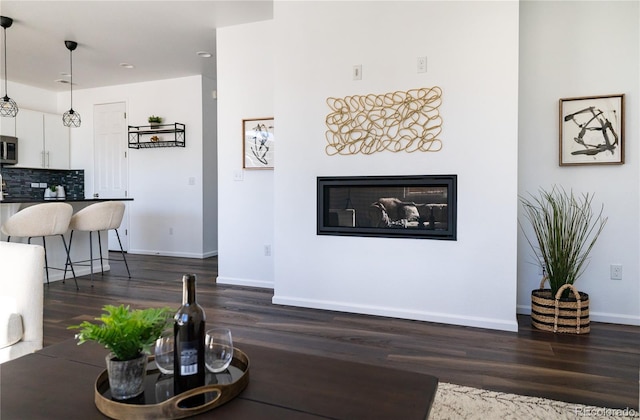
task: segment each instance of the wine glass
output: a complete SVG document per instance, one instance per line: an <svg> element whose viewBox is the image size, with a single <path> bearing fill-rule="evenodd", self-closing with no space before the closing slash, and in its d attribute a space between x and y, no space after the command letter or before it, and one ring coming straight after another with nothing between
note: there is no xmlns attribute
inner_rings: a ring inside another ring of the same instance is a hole
<svg viewBox="0 0 640 420"><path fill-rule="evenodd" d="M155 361L157 366L161 373L166 374L173 374L174 368L174 335L173 330L168 329L163 332L160 337L156 340L154 354L155 352Z"/></svg>
<svg viewBox="0 0 640 420"><path fill-rule="evenodd" d="M233 355L233 345L231 333L228 328L214 328L206 331L205 342L205 363L208 370L214 373L221 372L227 369L231 362Z"/></svg>
<svg viewBox="0 0 640 420"><path fill-rule="evenodd" d="M173 377L168 375L162 375L162 374L158 376L155 386L155 391L156 403L160 403L165 401L174 396L174 390Z"/></svg>

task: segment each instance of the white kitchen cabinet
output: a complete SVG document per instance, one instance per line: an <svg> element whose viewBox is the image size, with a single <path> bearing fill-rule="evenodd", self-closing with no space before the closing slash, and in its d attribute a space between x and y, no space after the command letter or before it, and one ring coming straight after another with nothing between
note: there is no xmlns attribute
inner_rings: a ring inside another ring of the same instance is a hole
<svg viewBox="0 0 640 420"><path fill-rule="evenodd" d="M70 169L70 152L69 129L62 124L62 116L60 115L30 110L21 109L16 118L16 135L19 145L17 167L23 167L57 169Z"/></svg>
<svg viewBox="0 0 640 420"><path fill-rule="evenodd" d="M16 127L15 118L11 117L0 117L0 135L11 136L15 136L15 129Z"/></svg>
<svg viewBox="0 0 640 420"><path fill-rule="evenodd" d="M62 119L62 115L44 113L44 142L45 162L47 168L56 169L70 169L70 128L63 125Z"/></svg>

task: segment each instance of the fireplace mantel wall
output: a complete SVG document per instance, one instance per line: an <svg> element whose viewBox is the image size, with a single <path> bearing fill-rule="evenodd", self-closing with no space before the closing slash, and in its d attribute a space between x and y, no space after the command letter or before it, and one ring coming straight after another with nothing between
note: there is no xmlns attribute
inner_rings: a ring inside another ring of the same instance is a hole
<svg viewBox="0 0 640 420"><path fill-rule="evenodd" d="M559 168L557 164L557 98L602 93L638 92L638 3L629 2L555 2L275 2L273 21L218 29L220 224L220 283L273 287L275 303L510 330L516 330L515 312L526 312L530 290L540 278L517 229L518 195L543 185L560 184L595 193L605 202L610 220L580 286L601 298L593 301L594 317L609 322L640 322L638 311L638 165L637 161L638 121L627 118L627 163L614 168ZM319 176L423 174L427 173L458 173L458 241L419 241L408 239L316 236L315 180ZM436 153L382 153L369 156L326 156L325 149L326 98L379 93L436 85L443 89L443 151ZM275 115L278 146L275 171L243 171L243 181L236 180L242 152L238 138L239 122L244 118ZM612 68L604 61L594 60L578 33L565 30L569 22L574 27L604 27L597 42L617 48L609 50L622 65ZM625 280L609 282L607 269L610 262L625 264ZM416 55L428 57L428 73L416 73ZM627 115L638 115L638 101L631 99L626 103ZM352 81L351 69L362 63L362 80ZM265 255L265 245L272 245L270 257ZM624 178L625 187L611 181ZM610 71L617 77L600 77ZM622 195L626 205L616 205ZM572 50L571 59L563 52Z"/></svg>

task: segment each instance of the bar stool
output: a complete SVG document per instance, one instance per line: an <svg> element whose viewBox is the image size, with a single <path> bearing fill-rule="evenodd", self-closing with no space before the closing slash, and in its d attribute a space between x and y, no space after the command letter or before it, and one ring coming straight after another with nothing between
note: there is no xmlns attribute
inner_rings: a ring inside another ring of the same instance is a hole
<svg viewBox="0 0 640 420"><path fill-rule="evenodd" d="M46 240L46 236L61 236L66 254L65 273L65 278L67 264L70 263L69 248L63 235L68 231L73 211L71 204L58 202L56 203L43 203L27 207L14 214L1 226L0 231L7 236L7 242L10 242L11 237L16 237L27 238L27 242L31 244L31 238L36 237L42 237L45 254L45 265L47 284L49 284L49 268L62 270L62 268L48 267ZM74 270L72 269L73 277L78 290L78 285Z"/></svg>
<svg viewBox="0 0 640 420"><path fill-rule="evenodd" d="M93 283L93 261L98 258L93 258L93 251L92 232L98 233L98 241L100 254L101 272L103 276L104 271L101 240L100 231L114 230L118 240L122 257L126 267L129 279L131 277L127 262L118 231L124 214L125 206L123 202L115 201L104 202L93 204L78 211L71 218L69 226L71 230L71 234L69 242L69 250L71 247L74 231L80 231L89 232L89 236L90 256L89 260L78 261L75 263L89 262L91 273L91 280ZM69 259L69 263L73 270L73 263ZM65 268L65 277L66 275L66 266Z"/></svg>

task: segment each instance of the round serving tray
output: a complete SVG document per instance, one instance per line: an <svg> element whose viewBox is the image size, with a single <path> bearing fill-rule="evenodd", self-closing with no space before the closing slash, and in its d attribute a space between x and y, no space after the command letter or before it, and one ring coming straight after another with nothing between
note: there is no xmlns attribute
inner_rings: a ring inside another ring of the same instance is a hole
<svg viewBox="0 0 640 420"><path fill-rule="evenodd" d="M99 411L112 419L179 419L199 414L219 406L234 398L243 391L249 381L249 360L246 354L234 347L234 355L230 366L226 371L215 374L207 372L207 385L193 389L178 395L173 396L173 375L162 375L155 365L153 355L149 357L149 365L145 380L145 392L138 397L120 402L111 398L107 370L103 371L98 377L95 384L95 404ZM203 395L204 402L194 407L184 407L185 400L198 395Z"/></svg>

